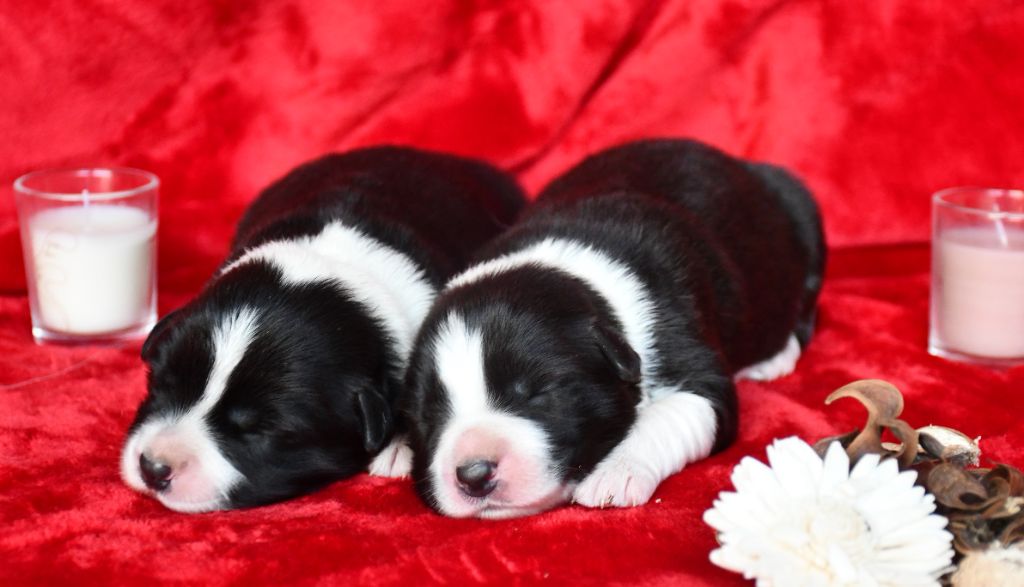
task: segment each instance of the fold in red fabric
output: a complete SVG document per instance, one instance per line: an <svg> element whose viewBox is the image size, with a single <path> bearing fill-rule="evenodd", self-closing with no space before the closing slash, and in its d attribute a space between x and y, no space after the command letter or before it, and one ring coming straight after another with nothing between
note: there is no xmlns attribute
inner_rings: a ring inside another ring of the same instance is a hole
<svg viewBox="0 0 1024 587"><path fill-rule="evenodd" d="M186 583L317 584L492 583L730 585L744 582L707 562L716 540L700 518L744 454L762 458L771 439L795 434L809 440L850 430L864 422L859 406L822 406L828 392L856 378L885 378L904 390L910 424L944 424L982 438L983 460L1024 465L1024 368L1001 372L942 360L927 355L929 194L940 187L967 184L1022 186L1024 176L1024 6L1010 0L941 3L631 0L264 1L260 2L54 0L0 5L0 420L0 583L5 585ZM261 187L300 161L325 152L378 143L408 144L486 158L515 172L531 192L590 152L631 138L691 135L735 154L784 164L803 176L821 201L832 251L817 336L793 375L769 383L740 383L741 430L735 446L668 479L644 507L597 511L574 506L526 519L497 522L443 519L420 506L407 482L358 477L304 498L260 509L186 516L129 491L118 479L117 458L125 429L146 388L137 348L59 347L33 345L10 183L27 170L60 165L129 165L154 171L163 179L159 244L160 307L164 313L195 294L225 253L235 220Z"/></svg>

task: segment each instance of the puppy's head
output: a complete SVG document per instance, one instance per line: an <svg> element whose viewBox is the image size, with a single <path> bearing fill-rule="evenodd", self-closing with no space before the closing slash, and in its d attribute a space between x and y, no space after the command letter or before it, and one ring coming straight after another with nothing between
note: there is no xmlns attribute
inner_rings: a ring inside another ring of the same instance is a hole
<svg viewBox="0 0 1024 587"><path fill-rule="evenodd" d="M306 493L331 481L360 472L391 433L391 417L386 390L394 374L387 372L380 331L362 309L327 283L282 286L273 271L259 264L241 267L222 277L193 302L162 320L142 348L149 370L148 393L131 425L121 458L122 477L131 488L152 495L172 510L187 512L254 506Z"/></svg>
<svg viewBox="0 0 1024 587"><path fill-rule="evenodd" d="M410 425L410 440L414 451L413 476L418 492L430 506L443 514L456 517L506 518L533 514L565 502L574 486L624 437L635 417L640 371L639 358L579 282L536 269L523 269L458 288L444 296L422 330L410 366L406 409ZM532 271L528 284L520 279Z"/></svg>

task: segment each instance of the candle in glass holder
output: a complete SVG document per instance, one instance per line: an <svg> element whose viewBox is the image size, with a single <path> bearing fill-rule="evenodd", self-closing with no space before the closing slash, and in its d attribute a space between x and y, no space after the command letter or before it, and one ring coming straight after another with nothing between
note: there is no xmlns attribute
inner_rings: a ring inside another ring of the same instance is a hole
<svg viewBox="0 0 1024 587"><path fill-rule="evenodd" d="M932 307L930 349L933 354L955 359L1002 366L1024 363L1024 193L1019 191L972 188L956 188L936 193L934 204Z"/></svg>
<svg viewBox="0 0 1024 587"><path fill-rule="evenodd" d="M27 175L15 182L19 197L19 212L34 334L38 342L111 342L144 336L155 321L155 271L156 197L157 179L146 172L124 169L45 170Z"/></svg>
<svg viewBox="0 0 1024 587"><path fill-rule="evenodd" d="M147 315L150 290L150 276L156 224L145 212L132 207L103 205L48 210L37 214L30 220L29 230L41 324L48 329L68 333L89 335L117 331L134 326Z"/></svg>

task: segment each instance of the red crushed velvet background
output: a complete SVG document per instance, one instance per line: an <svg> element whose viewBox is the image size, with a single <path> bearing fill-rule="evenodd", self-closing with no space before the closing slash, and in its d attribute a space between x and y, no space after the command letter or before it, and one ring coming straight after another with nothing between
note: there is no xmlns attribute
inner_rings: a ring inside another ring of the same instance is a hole
<svg viewBox="0 0 1024 587"><path fill-rule="evenodd" d="M987 458L1024 465L1024 368L1003 373L946 362L926 355L929 192L957 183L1024 186L1024 6L1014 0L918 2L607 0L353 0L348 2L189 0L0 0L0 552L0 585L72 583L337 584L470 583L640 583L648 585L729 585L743 582L706 562L715 538L699 519L742 455L758 455L772 438L795 433L809 439L850 429L863 421L856 405L823 409L827 392L855 378L886 377L905 391L911 424L945 423L980 437ZM161 176L160 305L163 313L194 294L225 253L233 222L259 188L297 162L326 151L382 142L406 143L484 157L516 172L531 191L590 151L632 138L654 135L692 135L737 154L786 164L804 176L822 202L833 253L823 298L819 334L794 375L775 382L740 385L743 425L736 446L666 481L647 507L600 512L571 507L528 519L492 522L441 519L419 506L408 483L359 477L303 499L256 510L188 516L173 513L127 490L118 479L117 456L124 431L145 387L137 349L36 347L32 342L10 183L18 174L44 166L116 164L148 168Z"/></svg>

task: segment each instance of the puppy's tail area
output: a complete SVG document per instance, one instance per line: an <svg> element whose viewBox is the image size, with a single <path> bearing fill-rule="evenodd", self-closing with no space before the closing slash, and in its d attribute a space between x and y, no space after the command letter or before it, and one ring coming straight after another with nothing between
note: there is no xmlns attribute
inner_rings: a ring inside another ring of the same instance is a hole
<svg viewBox="0 0 1024 587"><path fill-rule="evenodd" d="M805 270L804 287L799 318L794 332L802 348L806 347L814 330L818 298L823 282L826 262L827 248L820 210L812 194L800 180L783 168L763 163L748 163L749 169L763 181L778 197L790 216L802 246L806 250L808 260Z"/></svg>
<svg viewBox="0 0 1024 587"><path fill-rule="evenodd" d="M513 222L517 219L527 202L527 197L523 189L513 175L489 164L481 161L473 165L472 172L480 183L488 187L491 200L487 203L486 210L496 226L503 230L509 228Z"/></svg>

